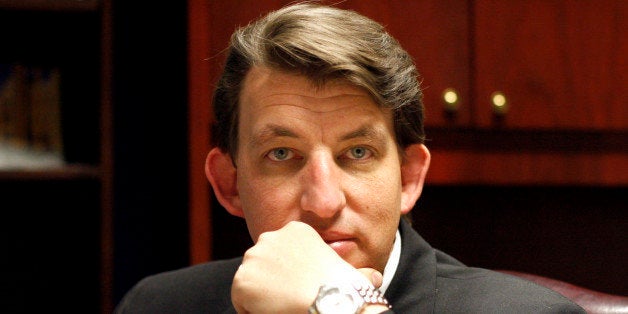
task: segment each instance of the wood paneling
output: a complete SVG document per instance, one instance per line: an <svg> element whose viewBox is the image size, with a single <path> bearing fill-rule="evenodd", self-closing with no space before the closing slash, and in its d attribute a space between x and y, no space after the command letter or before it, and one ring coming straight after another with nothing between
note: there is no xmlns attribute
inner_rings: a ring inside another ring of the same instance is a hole
<svg viewBox="0 0 628 314"><path fill-rule="evenodd" d="M494 125L490 96L495 91L503 91L509 101L509 110L501 126L510 128L545 129L571 129L628 130L628 59L628 2L615 0L589 1L523 1L480 0L475 2L475 74L477 88L474 97L479 127L490 127Z"/></svg>

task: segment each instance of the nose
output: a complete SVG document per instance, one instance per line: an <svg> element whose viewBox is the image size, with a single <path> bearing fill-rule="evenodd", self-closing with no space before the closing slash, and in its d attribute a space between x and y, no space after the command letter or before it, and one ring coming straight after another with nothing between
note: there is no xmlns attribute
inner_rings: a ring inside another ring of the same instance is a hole
<svg viewBox="0 0 628 314"><path fill-rule="evenodd" d="M301 197L301 208L305 211L309 211L314 213L321 218L328 218L332 217L346 205L346 201L341 182L342 171L331 154L324 152L320 152L312 155L307 162L303 170L302 183L303 191Z"/></svg>

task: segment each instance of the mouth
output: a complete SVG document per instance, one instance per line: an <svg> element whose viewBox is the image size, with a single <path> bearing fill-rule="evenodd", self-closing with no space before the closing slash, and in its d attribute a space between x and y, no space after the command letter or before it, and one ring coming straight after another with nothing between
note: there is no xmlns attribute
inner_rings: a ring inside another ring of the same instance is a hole
<svg viewBox="0 0 628 314"><path fill-rule="evenodd" d="M339 256L343 257L347 256L353 250L357 248L357 244L355 239L349 236L340 236L336 235L334 236L323 236L325 243L335 251Z"/></svg>

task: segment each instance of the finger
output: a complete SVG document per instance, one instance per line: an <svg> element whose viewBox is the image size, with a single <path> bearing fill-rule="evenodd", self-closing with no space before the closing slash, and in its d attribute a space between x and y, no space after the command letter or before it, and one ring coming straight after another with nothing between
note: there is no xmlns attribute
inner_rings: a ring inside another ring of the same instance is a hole
<svg viewBox="0 0 628 314"><path fill-rule="evenodd" d="M374 269L370 268L361 268L357 270L364 276L372 283L375 288L379 288L382 284L383 280L383 275L378 271Z"/></svg>

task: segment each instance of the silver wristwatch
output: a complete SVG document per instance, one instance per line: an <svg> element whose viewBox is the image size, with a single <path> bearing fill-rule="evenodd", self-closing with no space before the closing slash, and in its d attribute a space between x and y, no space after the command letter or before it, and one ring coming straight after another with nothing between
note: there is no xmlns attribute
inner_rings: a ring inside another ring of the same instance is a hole
<svg viewBox="0 0 628 314"><path fill-rule="evenodd" d="M358 283L329 283L321 286L318 293L317 297L314 302L310 307L308 313L311 314L358 314L366 305L373 304L377 304L384 305L390 308L391 307L379 289L377 289L372 286Z"/></svg>

